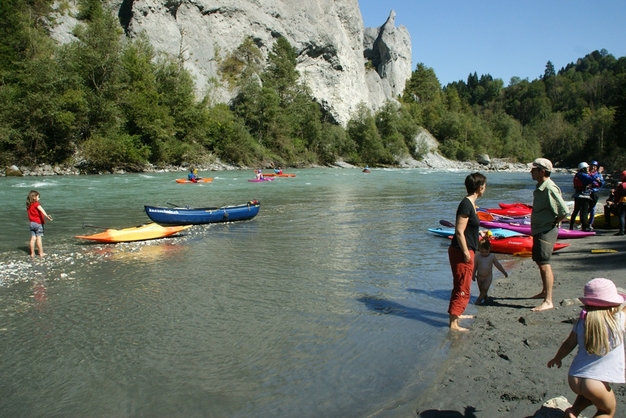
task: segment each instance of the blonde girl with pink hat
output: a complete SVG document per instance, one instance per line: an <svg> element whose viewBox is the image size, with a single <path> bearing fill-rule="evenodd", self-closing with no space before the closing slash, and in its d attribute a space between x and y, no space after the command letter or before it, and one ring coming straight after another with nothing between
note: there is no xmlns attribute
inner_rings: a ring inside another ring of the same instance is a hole
<svg viewBox="0 0 626 418"><path fill-rule="evenodd" d="M597 278L588 282L584 288L584 296L579 299L585 305L569 336L561 345L554 358L547 363L549 368L554 366L561 367L563 359L578 346L578 350L568 372L568 382L570 387L577 396L572 406L565 410L565 417L572 418L577 417L583 410L592 405L598 409L594 417L614 417L616 412L616 398L608 383L625 383L625 367L624 334L626 330L626 295L620 294L612 280Z"/></svg>

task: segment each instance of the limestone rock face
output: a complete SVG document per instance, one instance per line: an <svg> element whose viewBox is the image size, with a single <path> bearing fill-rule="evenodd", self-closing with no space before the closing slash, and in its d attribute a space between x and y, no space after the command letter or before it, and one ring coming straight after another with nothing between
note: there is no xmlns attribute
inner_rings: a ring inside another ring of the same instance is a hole
<svg viewBox="0 0 626 418"><path fill-rule="evenodd" d="M411 75L411 49L410 36L405 26L395 27L395 15L394 11L380 28L365 30L357 0L313 0L305 1L281 0L113 0L109 3L116 11L128 36L146 35L155 49L171 55L184 57L186 66L195 77L198 95L209 92L213 102L228 102L237 92L228 89L227 84L219 80L218 68L220 59L224 58L250 35L266 57L278 36L284 36L298 52L298 69L302 80L309 86L316 100L340 123L345 124L361 102L374 110L401 94L406 81ZM55 33L55 38L63 42L71 39L65 28L64 33ZM62 27L67 28L67 19L61 19Z"/></svg>

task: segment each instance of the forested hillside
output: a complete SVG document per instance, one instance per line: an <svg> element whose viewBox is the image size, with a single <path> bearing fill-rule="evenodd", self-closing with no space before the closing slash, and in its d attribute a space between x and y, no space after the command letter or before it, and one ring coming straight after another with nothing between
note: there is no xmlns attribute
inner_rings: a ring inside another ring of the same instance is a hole
<svg viewBox="0 0 626 418"><path fill-rule="evenodd" d="M441 142L441 151L451 159L468 160L482 154L526 162L543 155L564 166L577 164L579 160L595 158L614 171L626 168L626 135L626 57L617 59L605 51L595 51L556 72L549 61L542 76L533 81L513 79L506 88L502 80L470 73L468 79L441 87L434 69L418 64L397 104L391 103L374 113L362 105L345 127L335 124L315 101L296 68L298 54L285 38L278 38L266 60L252 39L245 40L236 51L220 57L220 77L211 83L229 86L237 95L230 104L214 103L210 94L198 99L193 78L185 68L183 56L157 55L146 39L124 37L117 17L96 0L81 0L74 42L58 46L49 35L52 0L3 0L0 4L0 152L0 165L34 165L39 163L78 165L85 173L120 168L139 171L147 164L204 164L219 158L228 163L249 166L270 162L285 166L332 163L339 158L356 164L393 165L408 154L418 159L428 150L413 143L419 126L425 127Z"/></svg>

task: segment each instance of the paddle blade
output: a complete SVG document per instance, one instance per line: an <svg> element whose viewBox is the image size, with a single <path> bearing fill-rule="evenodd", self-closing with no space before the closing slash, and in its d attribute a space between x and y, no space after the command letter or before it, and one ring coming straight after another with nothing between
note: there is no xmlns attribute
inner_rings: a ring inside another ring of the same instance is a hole
<svg viewBox="0 0 626 418"><path fill-rule="evenodd" d="M482 211L477 211L478 218L481 220L486 221L495 221L497 218L494 217L491 213Z"/></svg>
<svg viewBox="0 0 626 418"><path fill-rule="evenodd" d="M441 225L454 228L456 226L453 223L445 220L440 220L439 222Z"/></svg>

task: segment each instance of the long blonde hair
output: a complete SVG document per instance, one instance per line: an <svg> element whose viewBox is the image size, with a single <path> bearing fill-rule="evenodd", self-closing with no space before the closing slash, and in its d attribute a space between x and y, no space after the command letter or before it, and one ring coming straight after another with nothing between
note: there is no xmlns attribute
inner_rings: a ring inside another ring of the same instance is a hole
<svg viewBox="0 0 626 418"><path fill-rule="evenodd" d="M26 208L28 209L31 205L31 204L35 202L35 198L41 195L40 194L40 193L35 190L31 190L28 195L26 202Z"/></svg>
<svg viewBox="0 0 626 418"><path fill-rule="evenodd" d="M623 335L623 327L618 321L617 313L619 312L619 307L603 307L585 306L586 314L584 326L584 334L585 348L587 353L601 356L605 355L614 348L618 346L622 343Z"/></svg>

